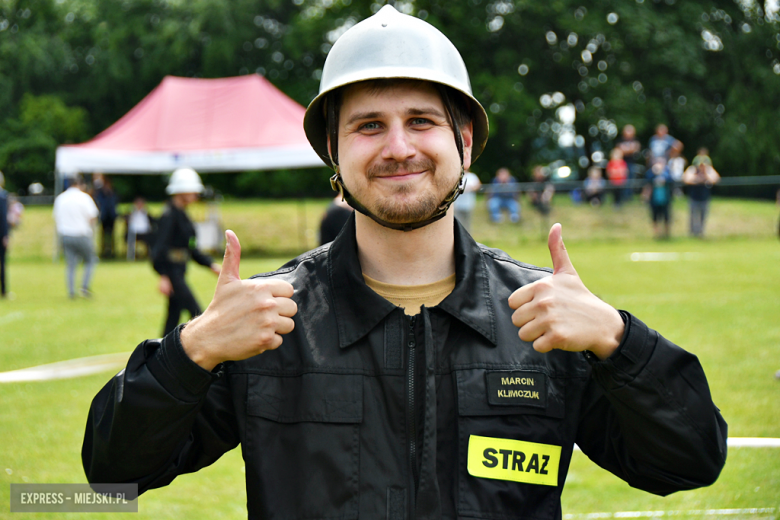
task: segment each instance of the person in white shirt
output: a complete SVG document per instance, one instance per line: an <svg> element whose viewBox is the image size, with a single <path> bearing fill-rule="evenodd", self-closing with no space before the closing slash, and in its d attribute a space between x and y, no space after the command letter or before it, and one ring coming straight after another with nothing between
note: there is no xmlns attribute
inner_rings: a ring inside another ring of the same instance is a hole
<svg viewBox="0 0 780 520"><path fill-rule="evenodd" d="M84 264L84 273L80 292L83 297L91 297L90 283L97 259L94 249L93 228L99 212L94 200L84 191L85 185L82 177L77 177L75 183L56 198L54 203L53 214L56 226L66 261L66 279L68 295L71 299L75 298L75 277L76 265L80 259Z"/></svg>
<svg viewBox="0 0 780 520"><path fill-rule="evenodd" d="M148 252L151 244L152 232L152 222L146 207L144 198L139 196L135 198L133 211L127 217L127 259L135 259L137 245L139 241L144 243Z"/></svg>

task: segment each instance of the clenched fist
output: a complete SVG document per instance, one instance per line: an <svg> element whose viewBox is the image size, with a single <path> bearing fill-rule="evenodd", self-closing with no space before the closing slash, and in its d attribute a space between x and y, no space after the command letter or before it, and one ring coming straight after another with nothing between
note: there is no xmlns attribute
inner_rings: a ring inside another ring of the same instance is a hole
<svg viewBox="0 0 780 520"><path fill-rule="evenodd" d="M294 293L293 286L285 281L271 279L241 280L239 273L241 248L236 234L229 230L226 234L227 247L213 298L205 312L188 323L181 333L182 346L189 357L203 368L210 371L220 362L243 360L268 350L278 348L282 343L282 335L291 332L295 326L292 317L297 313L297 304L291 299Z"/></svg>
<svg viewBox="0 0 780 520"><path fill-rule="evenodd" d="M513 324L520 328L519 336L523 341L532 342L534 349L540 352L548 352L554 349L573 351L589 350L602 360L608 358L620 344L625 325L618 311L591 293L582 282L570 260L562 239L561 224L554 224L549 233L548 244L553 264L553 275L522 287L509 296L509 307L515 310L512 317Z"/></svg>

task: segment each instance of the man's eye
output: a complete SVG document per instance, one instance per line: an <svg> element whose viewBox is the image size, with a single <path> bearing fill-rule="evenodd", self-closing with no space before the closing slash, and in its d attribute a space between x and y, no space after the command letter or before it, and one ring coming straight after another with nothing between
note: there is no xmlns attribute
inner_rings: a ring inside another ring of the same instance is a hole
<svg viewBox="0 0 780 520"><path fill-rule="evenodd" d="M411 121L413 125L426 125L431 124L431 120L424 118L415 118Z"/></svg>
<svg viewBox="0 0 780 520"><path fill-rule="evenodd" d="M369 131L378 130L380 127L379 123L375 122L369 122L360 126L360 130L367 130Z"/></svg>

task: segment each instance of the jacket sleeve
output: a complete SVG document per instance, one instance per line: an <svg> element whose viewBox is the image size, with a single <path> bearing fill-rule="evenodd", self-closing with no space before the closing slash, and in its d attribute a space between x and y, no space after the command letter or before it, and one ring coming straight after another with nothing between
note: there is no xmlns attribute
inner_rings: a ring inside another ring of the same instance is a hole
<svg viewBox="0 0 780 520"><path fill-rule="evenodd" d="M151 256L153 267L160 275L169 275L170 269L170 263L168 259L168 253L170 246L170 242L174 229L174 220L170 212L166 210L159 219L158 225L157 236L155 237Z"/></svg>
<svg viewBox="0 0 780 520"><path fill-rule="evenodd" d="M696 356L675 345L631 315L621 311L626 323L626 330L620 348L608 360L600 361L591 354L585 354L592 367L592 376L583 400L577 442L584 453L596 463L628 482L631 486L660 495L709 485L716 481L725 462L727 451L727 425L712 400L704 372Z"/></svg>
<svg viewBox="0 0 780 520"><path fill-rule="evenodd" d="M214 260L208 255L196 248L190 248L190 253L193 260L197 263L201 265L206 267L210 267Z"/></svg>
<svg viewBox="0 0 780 520"><path fill-rule="evenodd" d="M188 358L178 339L181 325L163 339L147 341L138 346L129 359L127 367L114 377L95 397L90 408L82 450L82 461L88 481L92 483L138 483L139 493L169 484L177 475L196 471L215 462L222 454L234 448L239 442L238 429L226 376L205 371Z"/></svg>

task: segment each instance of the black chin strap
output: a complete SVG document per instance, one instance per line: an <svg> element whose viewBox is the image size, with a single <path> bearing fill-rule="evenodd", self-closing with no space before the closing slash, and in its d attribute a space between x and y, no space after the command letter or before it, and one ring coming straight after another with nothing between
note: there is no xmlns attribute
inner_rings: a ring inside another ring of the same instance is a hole
<svg viewBox="0 0 780 520"><path fill-rule="evenodd" d="M456 183L432 215L426 219L421 221L405 223L397 223L389 222L375 215L352 196L343 183L338 162L338 114L336 110L337 102L333 99L326 99L329 137L330 141L330 159L335 173L330 179L332 189L338 192L345 201L357 211L369 217L380 225L394 230L411 231L428 225L439 220L445 216L450 206L465 189L464 148L462 136L454 115L450 93L444 85L434 84L441 96L454 136L461 163L460 175Z"/></svg>

